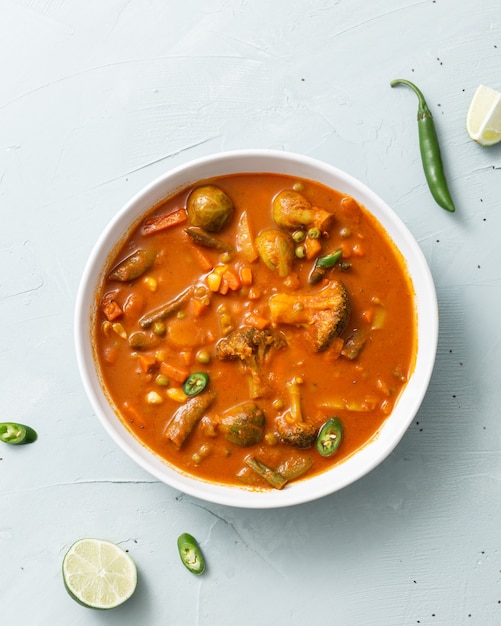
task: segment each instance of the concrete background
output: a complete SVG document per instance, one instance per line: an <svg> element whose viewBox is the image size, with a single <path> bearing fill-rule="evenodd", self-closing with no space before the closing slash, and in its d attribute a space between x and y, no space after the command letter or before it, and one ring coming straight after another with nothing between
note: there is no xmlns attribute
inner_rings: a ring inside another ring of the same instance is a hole
<svg viewBox="0 0 501 626"><path fill-rule="evenodd" d="M500 301L501 145L485 148L470 141L465 130L466 112L476 87L482 83L501 90L501 14L498 0L370 0L187 0L180 2L153 0L0 0L0 211L1 419L32 424L40 438L33 446L0 448L0 623L4 626L172 625L176 626L322 624L345 626L501 625ZM275 148L300 152L329 162L367 183L402 217L424 251L436 283L441 315L437 363L423 407L398 448L370 475L340 492L308 504L281 510L253 511L208 504L180 494L144 473L115 446L92 413L77 372L73 343L73 312L77 287L86 259L101 230L130 196L167 169L208 153L248 147ZM131 552L141 575L135 596L126 605L104 614L80 607L65 594L60 573L62 559L71 542L86 535L110 539ZM398 76L415 81L425 94L435 119L457 212L450 215L435 204L426 185L418 151L415 96L407 89L390 89L389 82ZM176 537L185 530L198 537L210 567L200 579L184 571L177 558Z"/></svg>

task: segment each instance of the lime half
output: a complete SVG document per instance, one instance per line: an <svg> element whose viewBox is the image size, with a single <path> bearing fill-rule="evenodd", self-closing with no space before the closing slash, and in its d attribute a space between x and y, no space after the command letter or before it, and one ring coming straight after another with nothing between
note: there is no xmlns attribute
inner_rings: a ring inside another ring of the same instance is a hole
<svg viewBox="0 0 501 626"><path fill-rule="evenodd" d="M137 582L137 570L134 562L128 554L114 543L99 539L85 538L77 541L70 547L63 560L62 571L65 586L71 597L84 606L96 609L109 609L119 606L131 597L135 590Z"/></svg>
<svg viewBox="0 0 501 626"><path fill-rule="evenodd" d="M501 93L487 86L480 85L477 89L470 104L467 114L466 126L468 134L470 138L485 146L493 145L501 141Z"/></svg>

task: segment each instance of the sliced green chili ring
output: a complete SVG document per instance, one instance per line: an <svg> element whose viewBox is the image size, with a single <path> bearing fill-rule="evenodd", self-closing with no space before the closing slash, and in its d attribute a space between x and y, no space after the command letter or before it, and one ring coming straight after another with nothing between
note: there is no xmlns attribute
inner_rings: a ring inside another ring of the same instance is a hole
<svg viewBox="0 0 501 626"><path fill-rule="evenodd" d="M0 423L0 441L12 445L28 444L34 442L37 438L37 434L35 430L28 426L22 424L9 422Z"/></svg>
<svg viewBox="0 0 501 626"><path fill-rule="evenodd" d="M183 384L183 389L184 393L188 396L194 396L198 394L204 390L207 386L209 382L209 375L204 372L196 372L189 375Z"/></svg>
<svg viewBox="0 0 501 626"><path fill-rule="evenodd" d="M179 554L183 565L192 573L198 575L202 574L205 570L205 559L198 543L192 535L188 533L183 533L178 538L177 542Z"/></svg>
<svg viewBox="0 0 501 626"><path fill-rule="evenodd" d="M330 456L335 453L341 444L343 431L342 423L339 417L334 417L327 420L320 429L317 439L316 444L317 451L324 457Z"/></svg>

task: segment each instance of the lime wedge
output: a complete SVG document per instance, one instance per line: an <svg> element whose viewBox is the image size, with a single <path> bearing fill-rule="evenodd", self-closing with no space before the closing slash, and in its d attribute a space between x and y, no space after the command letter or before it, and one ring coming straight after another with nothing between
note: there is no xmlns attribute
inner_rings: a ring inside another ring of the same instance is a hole
<svg viewBox="0 0 501 626"><path fill-rule="evenodd" d="M469 137L484 146L492 145L501 141L501 93L487 86L480 85L477 89L470 104L467 115L466 126Z"/></svg>
<svg viewBox="0 0 501 626"><path fill-rule="evenodd" d="M96 609L110 609L118 606L130 598L135 590L137 582L137 570L134 562L128 554L114 543L99 539L85 538L77 541L69 548L63 560L62 568L63 580L66 588L71 597L84 606Z"/></svg>

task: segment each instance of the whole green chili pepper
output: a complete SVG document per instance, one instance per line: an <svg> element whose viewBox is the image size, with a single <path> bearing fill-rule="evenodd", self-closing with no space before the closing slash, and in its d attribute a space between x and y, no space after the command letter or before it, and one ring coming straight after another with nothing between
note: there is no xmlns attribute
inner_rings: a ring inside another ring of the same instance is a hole
<svg viewBox="0 0 501 626"><path fill-rule="evenodd" d="M398 84L404 84L411 88L416 94L418 98L418 112L417 116L418 124L420 149L423 167L428 185L434 199L441 207L450 212L454 212L455 208L445 177L439 144L435 127L431 112L421 91L410 81L403 79L395 79L389 84L393 87Z"/></svg>
<svg viewBox="0 0 501 626"><path fill-rule="evenodd" d="M188 570L194 574L199 575L205 571L205 560L198 543L192 535L188 533L182 533L178 538L177 543L180 557L183 564Z"/></svg>
<svg viewBox="0 0 501 626"><path fill-rule="evenodd" d="M9 422L0 423L0 441L12 445L28 444L34 442L37 438L37 434L35 430L28 426L22 424Z"/></svg>

